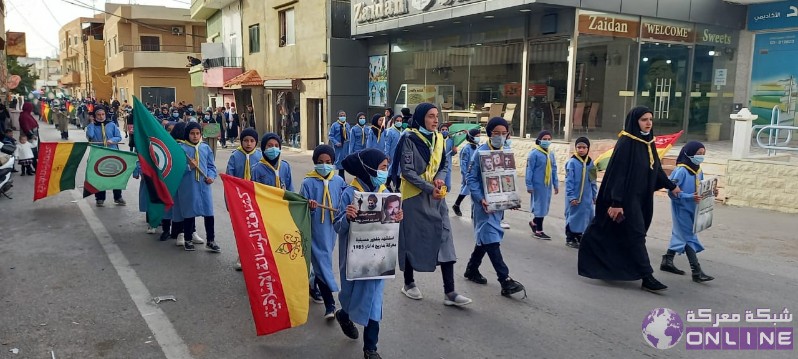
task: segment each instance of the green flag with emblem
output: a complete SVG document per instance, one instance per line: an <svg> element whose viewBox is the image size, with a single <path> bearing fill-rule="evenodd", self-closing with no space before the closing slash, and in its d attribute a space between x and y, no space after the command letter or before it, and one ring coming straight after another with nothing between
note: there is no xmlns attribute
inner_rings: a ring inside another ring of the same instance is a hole
<svg viewBox="0 0 798 359"><path fill-rule="evenodd" d="M91 145L86 170L84 185L83 197L87 197L93 194L104 191L118 189L126 189L128 181L136 167L136 163L138 158L136 154L131 152L113 149L95 145Z"/></svg>

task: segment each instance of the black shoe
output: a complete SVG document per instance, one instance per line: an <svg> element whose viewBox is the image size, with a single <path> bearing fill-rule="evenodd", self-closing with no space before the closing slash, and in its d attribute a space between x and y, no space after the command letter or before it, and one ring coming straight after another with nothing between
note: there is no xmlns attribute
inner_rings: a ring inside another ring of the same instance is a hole
<svg viewBox="0 0 798 359"><path fill-rule="evenodd" d="M169 239L170 238L170 234L167 232L162 232L162 233L159 237L159 241L165 241Z"/></svg>
<svg viewBox="0 0 798 359"><path fill-rule="evenodd" d="M479 269L473 269L467 268L464 274L464 277L469 280L476 283L481 284L487 284L487 279L477 270Z"/></svg>
<svg viewBox="0 0 798 359"><path fill-rule="evenodd" d="M665 290L669 287L660 282L651 275L648 275L642 279L641 289L654 293Z"/></svg>
<svg viewBox="0 0 798 359"><path fill-rule="evenodd" d="M312 288L311 288L309 292L309 294L314 303L320 304L324 303L323 299L318 289Z"/></svg>
<svg viewBox="0 0 798 359"><path fill-rule="evenodd" d="M541 232L535 232L534 236L539 239L544 240L551 240L551 237L544 233L545 232L539 231Z"/></svg>
<svg viewBox="0 0 798 359"><path fill-rule="evenodd" d="M345 322L340 318L339 314L340 310L335 312L335 319L339 324L344 334L348 337L352 339L359 339L359 333L353 322L350 319Z"/></svg>
<svg viewBox="0 0 798 359"><path fill-rule="evenodd" d="M119 206L126 206L126 201L124 199L120 198L114 200L114 203Z"/></svg>
<svg viewBox="0 0 798 359"><path fill-rule="evenodd" d="M221 249L220 248L215 242L215 241L209 239L205 245L206 249L211 252L217 253L221 253Z"/></svg>
<svg viewBox="0 0 798 359"><path fill-rule="evenodd" d="M568 247L578 249L579 247L579 242L575 239L571 239L573 240L568 240L565 245Z"/></svg>
<svg viewBox="0 0 798 359"><path fill-rule="evenodd" d="M536 226L534 222L533 221L529 221L528 223L533 233L536 233Z"/></svg>
<svg viewBox="0 0 798 359"><path fill-rule="evenodd" d="M18 173L19 171L13 168L12 167L11 173Z"/></svg>
<svg viewBox="0 0 798 359"><path fill-rule="evenodd" d="M462 216L462 211L461 213L460 206L456 204L452 206L452 208L454 212L457 216Z"/></svg>
<svg viewBox="0 0 798 359"><path fill-rule="evenodd" d="M26 176L27 175L26 171L22 171L20 175L21 176Z"/></svg>
<svg viewBox="0 0 798 359"><path fill-rule="evenodd" d="M676 268L673 262L675 256L667 254L662 256L662 262L660 268L661 272L662 271L668 272L680 275L684 275L685 271Z"/></svg>
<svg viewBox="0 0 798 359"><path fill-rule="evenodd" d="M701 265L697 263L694 265L691 264L692 278L694 282L699 283L710 281L714 279L714 277L705 274L702 270L700 266Z"/></svg>
<svg viewBox="0 0 798 359"><path fill-rule="evenodd" d="M378 354L376 350L372 351L373 350L364 350L364 359L382 359L382 357Z"/></svg>
<svg viewBox="0 0 798 359"><path fill-rule="evenodd" d="M501 295L507 297L511 297L511 295L519 292L524 290L524 296L522 299L527 297L526 293L525 288L521 283L516 281L511 278L508 278L501 283Z"/></svg>
<svg viewBox="0 0 798 359"><path fill-rule="evenodd" d="M184 244L184 250L187 251L194 251L195 249L194 245L192 244L190 240L186 240Z"/></svg>

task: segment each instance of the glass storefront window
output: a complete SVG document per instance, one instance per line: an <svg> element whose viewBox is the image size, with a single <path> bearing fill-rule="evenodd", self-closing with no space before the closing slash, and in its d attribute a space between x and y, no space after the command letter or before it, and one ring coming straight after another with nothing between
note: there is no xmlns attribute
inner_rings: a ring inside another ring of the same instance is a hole
<svg viewBox="0 0 798 359"><path fill-rule="evenodd" d="M566 123L565 118L565 105L567 101L568 65L568 48L571 42L570 38L560 38L544 41L532 41L529 45L528 82L526 119L524 127L523 135L534 139L542 129L551 130L554 138L562 138L564 134L563 127Z"/></svg>
<svg viewBox="0 0 798 359"><path fill-rule="evenodd" d="M638 88L638 97L637 104L648 107L653 111L656 133L662 134L678 132L684 128L685 120L684 111L689 93L687 87L687 78L690 49L687 45L656 43L645 43L641 44Z"/></svg>
<svg viewBox="0 0 798 359"><path fill-rule="evenodd" d="M695 49L693 69L692 84L690 91L691 101L687 133L689 139L703 139L705 134L709 137L707 123L725 124L731 127L728 118L733 102L734 82L736 70L735 51L734 47L719 45L697 45ZM728 139L730 131L718 133L720 139ZM727 126L725 130L731 130Z"/></svg>

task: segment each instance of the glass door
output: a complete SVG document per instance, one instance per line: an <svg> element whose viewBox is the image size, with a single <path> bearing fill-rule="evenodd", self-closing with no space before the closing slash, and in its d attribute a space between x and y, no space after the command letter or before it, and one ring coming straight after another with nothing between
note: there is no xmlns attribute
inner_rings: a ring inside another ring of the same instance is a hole
<svg viewBox="0 0 798 359"><path fill-rule="evenodd" d="M564 138L563 128L566 124L565 110L568 84L568 49L571 40L567 38L557 38L530 42L528 54L528 87L526 92L527 100L527 108L523 131L519 135L527 135L534 139L542 129L551 130L555 138Z"/></svg>
<svg viewBox="0 0 798 359"><path fill-rule="evenodd" d="M677 132L683 129L685 124L685 107L689 97L687 86L687 79L690 48L685 45L661 43L643 43L641 47L637 97L637 104L649 107L654 115L654 128L657 134L667 134Z"/></svg>

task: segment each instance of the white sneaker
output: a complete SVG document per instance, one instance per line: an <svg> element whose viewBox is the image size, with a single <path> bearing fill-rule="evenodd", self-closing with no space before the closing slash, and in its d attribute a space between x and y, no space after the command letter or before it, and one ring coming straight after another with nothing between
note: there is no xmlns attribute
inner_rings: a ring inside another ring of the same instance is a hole
<svg viewBox="0 0 798 359"><path fill-rule="evenodd" d="M401 292L407 296L408 298L416 300L420 300L423 298L422 294L418 288L418 287L414 286L411 288L407 288L407 286L403 285L401 289Z"/></svg>
<svg viewBox="0 0 798 359"><path fill-rule="evenodd" d="M147 234L153 234L157 233L157 229L152 227L148 227L147 230Z"/></svg>
<svg viewBox="0 0 798 359"><path fill-rule="evenodd" d="M237 271L241 271L242 269L240 258L241 257L239 257L236 262L234 266L235 270Z"/></svg>
<svg viewBox="0 0 798 359"><path fill-rule="evenodd" d="M176 239L176 246L177 246L181 247L185 245L184 235L183 233L179 233Z"/></svg>
<svg viewBox="0 0 798 359"><path fill-rule="evenodd" d="M510 225L507 223L503 221L501 223L501 228L506 229L510 229Z"/></svg>
<svg viewBox="0 0 798 359"><path fill-rule="evenodd" d="M444 300L444 305L449 306L464 306L472 303L471 299L459 294L455 293L451 296L447 295L445 295Z"/></svg>
<svg viewBox="0 0 798 359"><path fill-rule="evenodd" d="M199 236L197 232L194 232L192 235L192 243L197 244L204 244L205 242L205 240Z"/></svg>

